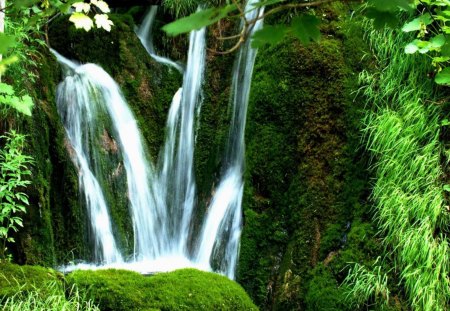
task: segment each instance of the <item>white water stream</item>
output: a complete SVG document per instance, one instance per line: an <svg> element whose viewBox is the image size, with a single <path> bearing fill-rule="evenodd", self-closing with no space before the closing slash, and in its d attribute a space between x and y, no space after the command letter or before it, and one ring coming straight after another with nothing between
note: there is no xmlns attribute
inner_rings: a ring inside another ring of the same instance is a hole
<svg viewBox="0 0 450 311"><path fill-rule="evenodd" d="M174 95L167 119L166 138L156 169L147 158L143 142L134 117L115 82L101 67L91 64L79 65L54 52L60 63L67 69L65 78L58 88L58 109L65 126L68 138L74 151L73 159L79 170L81 190L84 194L95 243L95 264L86 264L62 268L67 271L79 268L96 268L119 267L143 272L168 271L184 267L192 267L222 273L233 279L237 262L242 222L242 212L241 207L243 190L244 144L245 123L252 71L256 53L247 41L240 50L234 66L232 92L230 103L232 114L228 140L225 150L221 180L205 216L199 236L193 236L192 227L194 210L196 206L196 187L194 173L195 130L202 99L201 92L206 56L205 29L191 32L186 70L173 61L155 54L151 33L156 14L156 7L152 7L137 33L144 46L152 58L161 63L173 67L183 73L183 85ZM133 222L134 238L134 253L131 259L124 260L115 240L112 223L106 201L98 179L102 180L101 173L94 144L98 127L104 127L105 117L104 111L112 126L111 139L118 143L118 157L122 160L126 174L130 214ZM247 19L252 19L263 12L254 10L248 13ZM262 22L257 22L250 32L261 28ZM197 241L193 249L189 249L190 241ZM251 0L248 5L257 1Z"/></svg>

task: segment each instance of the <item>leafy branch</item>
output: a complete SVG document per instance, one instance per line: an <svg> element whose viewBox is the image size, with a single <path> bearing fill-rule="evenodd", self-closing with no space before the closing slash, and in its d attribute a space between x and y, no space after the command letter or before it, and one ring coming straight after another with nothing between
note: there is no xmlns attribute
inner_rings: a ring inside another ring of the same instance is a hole
<svg viewBox="0 0 450 311"><path fill-rule="evenodd" d="M335 2L339 2L347 4L352 3L360 3L364 2L368 5L364 13L367 17L375 20L375 24L381 27L386 25L390 26L395 25L398 20L395 13L400 10L411 10L413 6L413 0L369 0L365 1L357 0L319 0L303 2L300 3L296 2L286 3L286 0L265 0L255 4L249 9L244 3L233 0L232 4L229 4L219 8L209 8L192 14L164 26L163 29L168 35L175 36L205 27L219 22L223 19L240 19L243 26L241 32L224 37L220 36L215 38L222 41L233 41L237 42L231 48L221 51L209 49L212 52L218 54L229 54L239 49L241 45L249 39L250 31L257 22L264 18L287 10L296 9L305 9L302 14L296 16L289 25L285 24L267 25L254 33L251 39L253 48L260 47L267 44L272 45L276 44L283 40L287 35L291 35L300 40L303 45L320 39L320 25L321 21L314 13L312 9L318 7ZM247 18L249 12L256 10L260 10L265 7L272 7L271 9L250 19Z"/></svg>
<svg viewBox="0 0 450 311"><path fill-rule="evenodd" d="M15 242L11 234L12 231L17 232L19 227L23 227L23 219L16 214L26 212L26 205L29 205L28 196L20 190L30 184L30 180L25 180L24 177L32 175L27 166L33 162L32 157L22 154L25 142L25 136L12 131L8 134L0 137L6 141L5 146L0 151L0 260L6 259L7 243Z"/></svg>

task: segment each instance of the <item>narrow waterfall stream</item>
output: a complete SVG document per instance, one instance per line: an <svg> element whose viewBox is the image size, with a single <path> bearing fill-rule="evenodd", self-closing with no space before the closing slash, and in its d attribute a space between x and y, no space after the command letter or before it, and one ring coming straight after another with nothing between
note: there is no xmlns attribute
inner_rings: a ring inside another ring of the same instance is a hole
<svg viewBox="0 0 450 311"><path fill-rule="evenodd" d="M242 227L242 214L243 176L245 153L245 128L252 74L257 50L250 47L252 42L248 39L240 49L236 58L233 71L232 90L230 105L231 105L232 116L222 169L222 177L204 221L198 249L196 255L196 261L204 268L210 267L211 260L217 263L217 270L226 275L231 279L235 279L235 272L239 251L239 244ZM246 19L251 20L263 15L263 9L257 10L251 10L253 5L259 1L249 0L246 6ZM254 32L262 28L263 24L262 18L251 28L247 37L251 37Z"/></svg>
<svg viewBox="0 0 450 311"><path fill-rule="evenodd" d="M234 65L230 110L232 114L228 140L225 149L220 182L216 190L197 237L191 230L196 202L196 186L194 172L195 133L202 100L202 87L206 53L206 29L201 29L190 33L187 63L185 70L178 64L169 59L156 55L153 45L151 32L157 11L153 6L136 33L151 57L162 64L172 67L183 73L183 85L174 95L167 119L165 142L157 164L153 165L146 156L145 148L135 119L118 86L102 68L94 64L79 65L54 52L61 64L67 68L65 78L58 88L58 109L66 129L68 139L74 151L72 157L79 171L80 187L84 195L95 243L95 263L61 268L66 271L81 268L91 268L121 267L145 273L159 271L167 271L185 267L192 267L221 273L234 280L239 248L239 242L242 224L242 209L245 121L252 74L256 51L250 47L249 41L241 47ZM114 226L109 215L109 207L104 197L105 187L109 187L107 180L111 173L102 170L102 160L96 143L105 131L112 142L117 142L115 158L119 169L122 162L125 173L128 203L134 231L134 254L127 259L121 252L114 237ZM263 11L254 10L246 14L248 19L254 18ZM261 21L250 29L250 34L261 27ZM194 250L187 248L196 240ZM250 0L248 6L255 2Z"/></svg>

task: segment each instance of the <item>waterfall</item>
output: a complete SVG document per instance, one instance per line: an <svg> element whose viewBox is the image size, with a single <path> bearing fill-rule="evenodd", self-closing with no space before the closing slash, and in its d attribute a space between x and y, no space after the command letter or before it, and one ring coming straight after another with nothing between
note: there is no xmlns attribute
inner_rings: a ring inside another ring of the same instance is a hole
<svg viewBox="0 0 450 311"><path fill-rule="evenodd" d="M85 202L91 223L95 244L94 253L96 262L107 264L123 261L116 245L112 230L111 222L106 201L101 187L95 175L95 169L98 165L92 151L96 133L97 129L97 120L104 106L105 102L99 99L96 92L105 95L109 92L108 88L91 79L90 74L94 71L101 71L101 68L94 65L79 66L72 62L65 60L63 64L69 69L73 71L73 76L67 76L63 82L58 86L57 95L57 106L73 151L72 158L79 171L80 190L84 193ZM58 59L63 59L58 54Z"/></svg>
<svg viewBox="0 0 450 311"><path fill-rule="evenodd" d="M156 61L160 63L168 65L176 69L181 73L183 73L183 68L178 64L167 58L157 55L154 48L152 32L155 19L158 7L159 6L151 6L149 11L145 17L140 27L136 31L136 33L141 42L151 57Z"/></svg>
<svg viewBox="0 0 450 311"><path fill-rule="evenodd" d="M232 115L227 144L225 150L222 171L223 176L216 191L204 221L197 254L196 261L203 267L209 267L211 262L215 262L219 271L234 279L239 249L239 244L242 227L242 215L243 175L245 151L245 145L244 140L246 119L252 74L257 50L252 48L250 40L247 40L240 49L234 64L232 83L232 91L230 103ZM257 10L251 10L258 1L250 0L246 5L246 20L251 20L263 15L263 9ZM261 18L248 31L246 35L249 38L256 31L262 28L263 22ZM241 23L241 28L245 26Z"/></svg>
<svg viewBox="0 0 450 311"><path fill-rule="evenodd" d="M77 166L95 241L96 265L81 265L62 268L67 271L77 268L121 267L142 272L167 271L183 267L195 267L224 274L233 279L237 262L242 222L242 210L245 122L251 79L256 52L247 41L241 48L235 61L230 101L231 121L228 140L225 148L221 179L208 209L197 237L191 229L196 201L196 186L194 172L195 137L202 100L202 87L206 55L206 32L204 28L190 33L188 56L185 70L179 65L167 58L156 55L153 45L151 32L156 14L156 7L151 7L141 26L136 32L142 43L152 58L165 65L175 68L183 74L183 83L172 99L167 119L165 143L155 166L146 157L145 148L134 117L114 80L99 66L92 64L81 65L66 59L55 52L59 62L68 69L64 80L58 88L58 108L74 153L73 159ZM110 174L102 165L102 153L97 142L107 127L111 142L117 142L114 158L125 171L127 199L133 225L134 241L134 252L132 258L124 260L115 240L113 227L104 193L109 186L107 179ZM254 10L246 14L248 20L262 14L262 10ZM261 27L263 22L259 21L247 31L248 36ZM247 11L255 1L251 0L247 5ZM194 250L187 247L194 245Z"/></svg>

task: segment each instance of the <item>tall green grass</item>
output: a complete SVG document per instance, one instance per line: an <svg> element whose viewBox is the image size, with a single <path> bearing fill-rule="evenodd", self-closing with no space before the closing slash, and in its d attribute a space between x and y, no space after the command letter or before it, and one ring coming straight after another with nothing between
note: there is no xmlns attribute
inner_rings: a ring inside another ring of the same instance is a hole
<svg viewBox="0 0 450 311"><path fill-rule="evenodd" d="M0 311L60 311L62 310L67 311L97 311L101 310L82 294L78 290L74 285L67 293L67 298L60 284L53 282L48 285L45 289L38 289L31 291L20 291L15 295L4 300L5 301L0 301Z"/></svg>
<svg viewBox="0 0 450 311"><path fill-rule="evenodd" d="M433 82L427 77L429 61L423 57L405 54L403 50L410 38L403 34L392 30L374 31L370 23L366 23L367 40L376 59L377 68L374 73L364 72L360 77L365 86L361 90L367 101L368 112L364 120L364 135L366 144L372 155L375 178L372 196L375 206L376 220L383 238L388 256L392 257L395 273L400 276L400 283L411 306L415 310L436 311L447 310L450 296L449 267L449 249L448 238L441 231L450 223L446 212L440 179L442 174L440 161L441 147L439 140L439 106L434 103L438 98L433 86Z"/></svg>

